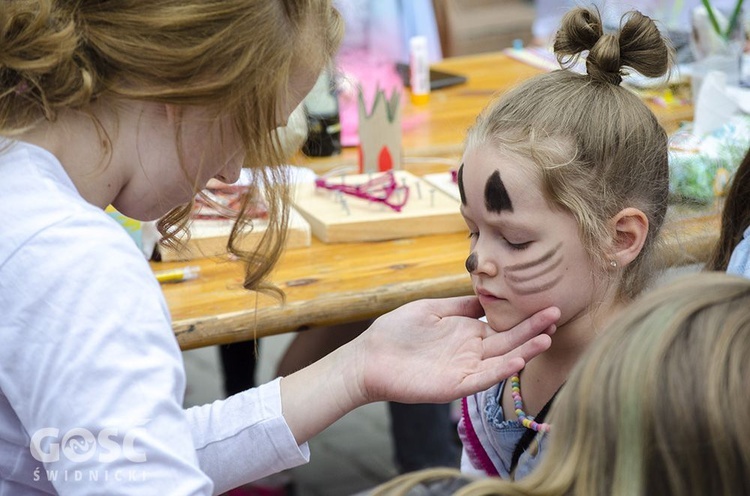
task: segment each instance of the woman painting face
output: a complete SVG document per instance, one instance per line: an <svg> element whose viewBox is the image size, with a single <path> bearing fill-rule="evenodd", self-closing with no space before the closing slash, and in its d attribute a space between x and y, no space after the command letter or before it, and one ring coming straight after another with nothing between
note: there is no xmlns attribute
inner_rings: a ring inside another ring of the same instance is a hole
<svg viewBox="0 0 750 496"><path fill-rule="evenodd" d="M464 156L458 179L462 202L461 211L471 233L470 254L466 261L466 267L471 276L474 289L485 311L489 324L496 329L509 329L537 311L552 305L559 307L562 314L558 325L562 326L586 313L595 297L593 265L579 237L578 223L572 214L552 206L543 195L538 167L529 160L514 154L503 153L488 143L468 149Z"/></svg>
<svg viewBox="0 0 750 496"><path fill-rule="evenodd" d="M233 183L238 180L245 156L241 139L228 116L217 118L210 109L193 106L178 107L152 103L141 104L133 113L137 135L132 141L136 145L128 148L133 151L125 160L128 170L125 174L127 180L112 202L119 211L132 217L143 220L155 220L177 206L191 202L197 190L203 189L210 179L215 178L225 183ZM286 125L291 113L310 90L318 74L310 69L303 68L294 72L288 88L278 97L278 125Z"/></svg>

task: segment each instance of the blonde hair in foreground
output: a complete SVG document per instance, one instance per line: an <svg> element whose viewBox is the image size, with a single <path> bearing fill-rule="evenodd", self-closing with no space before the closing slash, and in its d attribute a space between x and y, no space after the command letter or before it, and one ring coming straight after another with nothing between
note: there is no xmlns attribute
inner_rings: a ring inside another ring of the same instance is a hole
<svg viewBox="0 0 750 496"><path fill-rule="evenodd" d="M607 329L579 363L559 395L550 415L552 427L549 449L537 470L517 483L488 478L468 484L453 494L468 496L496 494L535 496L550 495L689 496L750 494L750 393L750 280L714 271L684 277L643 296ZM458 473L425 471L401 477L373 493L377 495L408 494L409 488L419 483L462 476Z"/></svg>
<svg viewBox="0 0 750 496"><path fill-rule="evenodd" d="M266 194L270 225L257 250L245 254L235 248L245 221L242 214L235 225L228 248L247 262L246 288L256 289L274 265L283 246L288 215L287 180L280 166L285 160L272 134L280 121L281 102L289 96L288 84L292 76L307 71L316 75L335 53L343 32L343 22L329 0L35 0L4 1L0 13L0 135L13 138L43 120L54 121L60 111L72 109L88 114L91 104L129 99L210 108L216 121L229 115L234 131L241 139L246 166L256 168L256 180ZM178 228L184 228L191 205L185 205L165 216L159 230L170 239ZM106 142L112 137L99 125Z"/></svg>

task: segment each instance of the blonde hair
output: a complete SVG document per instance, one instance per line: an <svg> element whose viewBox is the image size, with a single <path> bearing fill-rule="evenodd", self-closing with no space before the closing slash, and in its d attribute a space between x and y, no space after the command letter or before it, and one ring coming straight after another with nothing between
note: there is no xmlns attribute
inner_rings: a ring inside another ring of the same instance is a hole
<svg viewBox="0 0 750 496"><path fill-rule="evenodd" d="M750 280L717 272L693 274L642 296L612 324L579 362L559 395L549 418L553 425L547 454L534 472L517 482L486 479L454 492L461 496L489 494L537 496L548 495L663 495L750 494L750 397L747 393L750 370ZM447 477L460 477L455 474L412 474L400 487ZM374 492L379 495L403 494L389 488L392 492Z"/></svg>
<svg viewBox="0 0 750 496"><path fill-rule="evenodd" d="M670 50L651 19L637 12L631 12L625 18L618 34L604 34L598 11L578 8L566 13L555 41L555 51L562 64L570 63L583 51L589 50L586 65L588 74L581 75L565 69L538 76L523 83L491 104L480 116L468 134L466 147L471 148L488 143L504 151L528 158L538 165L546 198L553 205L572 213L578 221L582 243L604 274L609 263L608 253L614 234L607 222L625 207L636 207L645 213L649 222L649 231L640 256L623 269L618 296L624 299L632 298L644 289L657 264L649 257L667 210L668 187L667 135L653 114L636 95L619 85L625 67L630 67L648 76L656 77L665 74L669 68Z"/></svg>
<svg viewBox="0 0 750 496"><path fill-rule="evenodd" d="M0 12L0 135L12 137L23 133L41 119L53 122L60 110L71 109L85 111L95 101L105 99L133 99L177 105L194 105L213 109L215 119L228 116L243 145L246 166L257 168L256 181L264 186L271 224L259 247L252 253L240 253L234 246L245 220L241 214L231 236L228 248L248 261L245 286L257 289L278 258L283 245L288 214L286 179L278 166L285 161L271 133L278 126L280 102L288 96L290 75L302 67L316 74L334 54L343 33L342 21L329 0L127 0L27 1L5 1ZM162 234L173 234L175 225L183 227L191 206L183 206L166 215L160 227Z"/></svg>

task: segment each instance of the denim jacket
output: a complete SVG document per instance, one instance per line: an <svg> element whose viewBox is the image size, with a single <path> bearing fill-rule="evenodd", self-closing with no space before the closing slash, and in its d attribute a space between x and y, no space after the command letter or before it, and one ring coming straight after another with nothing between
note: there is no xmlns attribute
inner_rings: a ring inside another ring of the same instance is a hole
<svg viewBox="0 0 750 496"><path fill-rule="evenodd" d="M462 417L457 428L463 444L461 467L462 472L478 475L498 476L509 480L513 452L526 428L517 420L505 420L500 400L506 380L487 390L462 399ZM523 478L539 463L546 441L546 434L540 434L536 437L538 449L525 451L520 458L514 476L516 480Z"/></svg>

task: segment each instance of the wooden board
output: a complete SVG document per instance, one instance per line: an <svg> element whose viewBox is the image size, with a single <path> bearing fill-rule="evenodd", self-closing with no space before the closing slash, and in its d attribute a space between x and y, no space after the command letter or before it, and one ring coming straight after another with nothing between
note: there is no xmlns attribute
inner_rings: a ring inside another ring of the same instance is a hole
<svg viewBox="0 0 750 496"><path fill-rule="evenodd" d="M409 188L409 199L400 212L395 211L387 206L348 195L344 195L322 188L316 188L312 182L298 184L295 195L295 206L310 224L313 235L325 243L378 241L434 234L461 232L467 229L459 211L459 202L439 189L406 171L394 171L398 185L406 183ZM343 180L346 185L360 185L379 175L358 174L329 179L333 183Z"/></svg>
<svg viewBox="0 0 750 496"><path fill-rule="evenodd" d="M190 239L179 251L166 247L160 246L159 249L162 261L182 261L214 256L223 255L227 253L226 245L234 220L200 220L196 219L192 221L190 228ZM290 249L310 246L311 240L311 231L310 226L300 214L292 208L290 212L289 228L285 248ZM255 247L266 230L268 223L262 219L254 219L253 224L253 229L244 236L239 246L242 250L249 250Z"/></svg>

